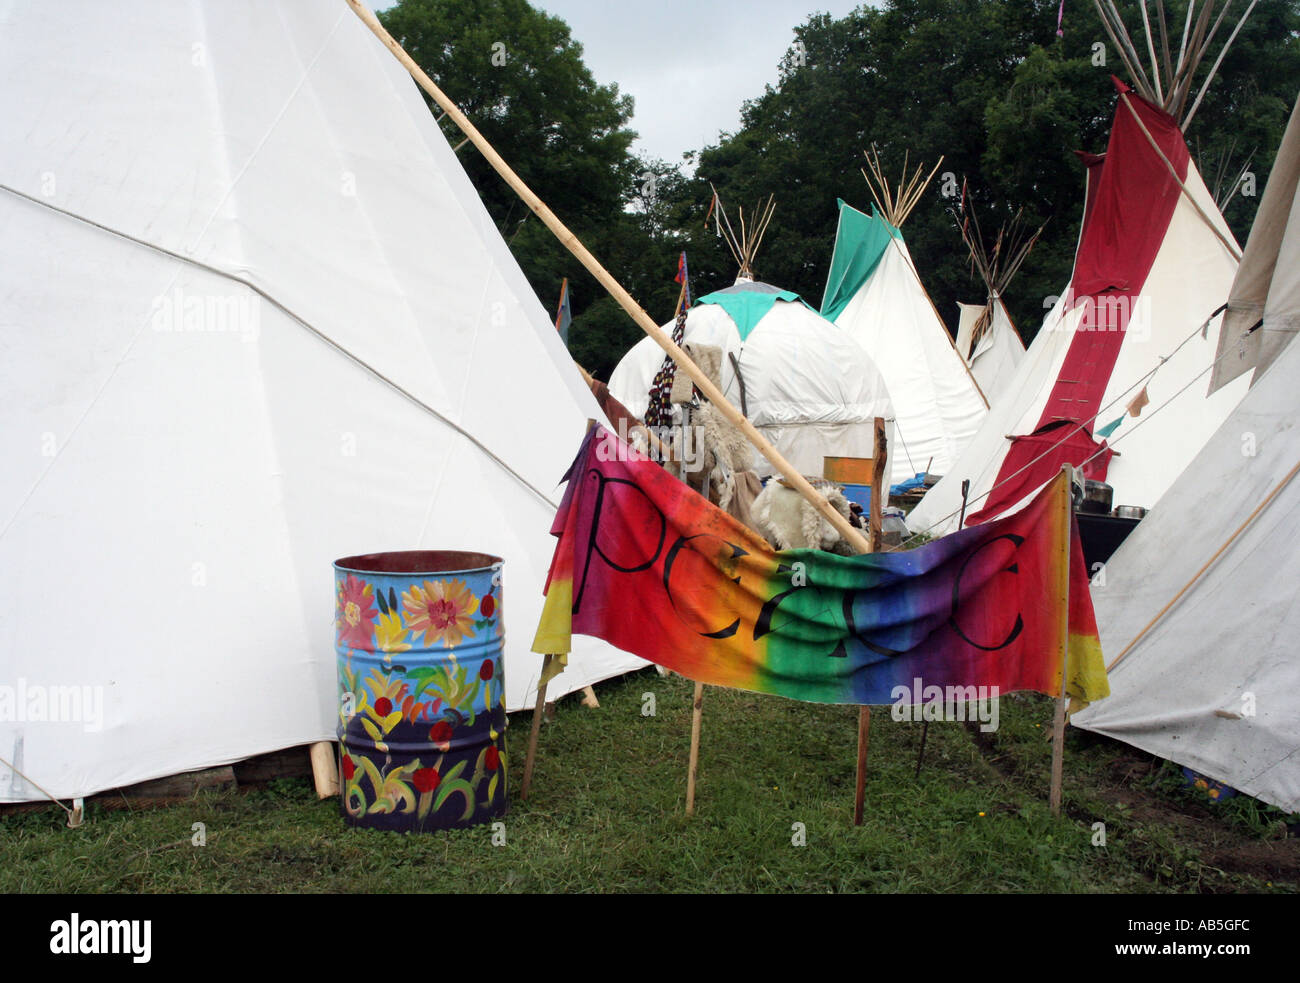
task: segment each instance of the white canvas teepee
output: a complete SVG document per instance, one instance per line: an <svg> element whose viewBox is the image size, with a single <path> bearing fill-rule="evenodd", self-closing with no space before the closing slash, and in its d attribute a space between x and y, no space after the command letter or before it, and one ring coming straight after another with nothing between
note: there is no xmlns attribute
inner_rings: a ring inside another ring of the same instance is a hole
<svg viewBox="0 0 1300 983"><path fill-rule="evenodd" d="M899 228L924 187L919 167L913 179L892 196L875 159L867 154L884 202L869 216L840 201L836 241L821 311L864 349L878 365L893 398L896 415L897 446L892 458L892 480L903 481L923 471L941 475L948 472L980 427L989 405L924 289Z"/></svg>
<svg viewBox="0 0 1300 983"><path fill-rule="evenodd" d="M910 515L909 527L937 534L955 529L961 505L961 481L971 480L968 525L1017 508L1065 463L1083 467L1086 475L1112 484L1115 503L1151 507L1237 404L1246 387L1235 383L1207 398L1204 391L1216 350L1222 310L1238 265L1239 249L1192 162L1176 120L1115 81L1120 93L1106 155L1088 158L1087 195L1071 283L1047 317L1006 391L1000 396L964 454Z"/></svg>
<svg viewBox="0 0 1300 983"><path fill-rule="evenodd" d="M1300 536L1300 434L1294 425L1300 402L1300 347L1293 341L1300 296L1300 100L1271 173L1233 290L1235 298L1264 282L1267 299L1257 312L1270 336L1271 363L1257 370L1255 384L1178 480L1108 562L1105 583L1092 589L1103 648L1111 662L1111 697L1074 716L1075 725L1123 740L1293 812L1300 809L1300 666L1293 640L1300 629L1300 611L1294 603L1300 558L1293 545ZM1284 337L1290 340L1275 349L1271 341Z"/></svg>
<svg viewBox="0 0 1300 983"><path fill-rule="evenodd" d="M1006 309L1002 296L1037 242L1043 230L1043 225L1031 233L1022 223L1022 212L1018 212L999 229L991 248L984 242L973 197L968 196L964 183L958 227L969 251L971 272L977 274L986 291L986 302L982 305L959 304L960 316L956 344L957 351L969 367L986 399L992 404L1007 388L1025 354L1023 342Z"/></svg>
<svg viewBox="0 0 1300 983"><path fill-rule="evenodd" d="M1296 191L1300 178L1300 102L1296 103L1272 168L1229 300L1210 386L1210 392L1253 370L1256 378L1300 332L1300 265L1294 261L1295 213L1300 197ZM1292 245L1291 253L1283 249L1283 240Z"/></svg>
<svg viewBox="0 0 1300 983"><path fill-rule="evenodd" d="M959 303L960 314L956 344L958 352L964 357L981 391L992 405L1007 388L1025 354L1024 345L1000 297L995 295L990 302L984 305ZM986 316L988 322L975 338L976 328Z"/></svg>
<svg viewBox="0 0 1300 983"><path fill-rule="evenodd" d="M507 705L526 705L542 661L528 651L553 543L549 533L558 481L596 405L409 77L345 4L262 0L21 3L0 5L0 389L0 714L0 755L28 778L0 765L0 801L76 796L333 736L336 720L333 560L350 554L405 548L469 549L503 556ZM645 664L594 640L581 640L556 693ZM74 692L90 701L74 721L36 720L24 696Z"/></svg>
<svg viewBox="0 0 1300 983"><path fill-rule="evenodd" d="M743 278L732 287L702 297L688 310L684 342L720 347L723 352L721 379L723 393L733 405L745 408L749 419L793 466L806 475L822 475L825 456L872 457L874 446L874 417L886 418L891 456L897 453L892 439L894 408L880 372L865 351L793 293ZM662 349L647 337L633 346L610 375L609 391L639 418L645 416L651 385L665 357ZM764 475L773 470L756 452L754 468ZM671 334L673 323L663 326Z"/></svg>

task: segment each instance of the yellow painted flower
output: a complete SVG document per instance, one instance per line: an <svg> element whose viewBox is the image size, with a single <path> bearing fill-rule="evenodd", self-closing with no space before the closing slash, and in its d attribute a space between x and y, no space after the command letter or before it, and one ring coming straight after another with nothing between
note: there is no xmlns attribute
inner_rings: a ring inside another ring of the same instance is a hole
<svg viewBox="0 0 1300 983"><path fill-rule="evenodd" d="M479 607L479 600L467 587L462 580L445 581L425 581L422 586L416 585L402 595L403 606L407 617L407 626L413 634L423 633L425 645L441 643L451 649L461 643L472 632L474 616Z"/></svg>
<svg viewBox="0 0 1300 983"><path fill-rule="evenodd" d="M387 653L395 653L409 650L412 646L406 641L407 631L402 625L398 611L379 612L378 621L375 627L375 640L378 650Z"/></svg>

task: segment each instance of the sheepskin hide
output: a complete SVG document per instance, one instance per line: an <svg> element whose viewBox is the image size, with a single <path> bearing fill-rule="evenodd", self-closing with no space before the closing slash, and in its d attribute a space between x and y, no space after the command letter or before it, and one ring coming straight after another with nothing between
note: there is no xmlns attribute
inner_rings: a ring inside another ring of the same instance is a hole
<svg viewBox="0 0 1300 983"><path fill-rule="evenodd" d="M774 478L768 482L754 503L753 512L758 529L777 549L813 548L844 555L854 555L854 550L819 512L796 491ZM830 504L848 520L852 521L849 504L839 486L823 479L809 478L810 483Z"/></svg>

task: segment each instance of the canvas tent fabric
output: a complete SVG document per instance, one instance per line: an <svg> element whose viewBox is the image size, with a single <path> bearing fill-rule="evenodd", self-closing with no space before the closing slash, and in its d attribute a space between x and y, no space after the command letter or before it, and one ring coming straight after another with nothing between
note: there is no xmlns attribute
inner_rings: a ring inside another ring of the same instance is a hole
<svg viewBox="0 0 1300 983"><path fill-rule="evenodd" d="M880 369L894 401L898 444L893 455L893 482L901 481L926 469L933 474L946 474L978 430L988 406L922 286L901 233L878 214L867 215L840 201L837 235L821 311L867 352Z"/></svg>
<svg viewBox="0 0 1300 983"><path fill-rule="evenodd" d="M23 0L0 8L0 314L0 457L0 696L74 687L103 699L100 720L34 721L21 705L0 716L0 755L54 796L77 796L333 737L336 721L333 560L393 548L467 549L503 556L507 705L526 706L542 666L527 646L541 609L558 481L598 407L410 78L345 4L260 0L40 4ZM579 648L550 691L557 694L645 664L601 643ZM44 798L31 784L0 765L0 801Z"/></svg>
<svg viewBox="0 0 1300 983"><path fill-rule="evenodd" d="M1300 175L1300 99L1293 110L1258 209L1228 304L1224 329L1219 338L1219 360L1211 376L1210 391L1214 391L1247 372L1264 370L1300 331L1300 196L1296 193Z"/></svg>
<svg viewBox="0 0 1300 983"><path fill-rule="evenodd" d="M683 341L722 348L721 389L728 400L739 409L744 402L750 421L799 472L820 477L826 456L872 457L875 416L886 418L891 457L894 409L885 382L869 356L841 331L798 299L775 298L744 340L728 309L736 305L716 302L718 296L752 294L767 299L775 288L757 281L741 280L734 286L710 295L714 302L695 304L688 313ZM637 416L644 418L651 384L664 358L663 350L647 337L633 346L616 367L610 378L609 390ZM756 453L754 467L761 474L773 473L772 466ZM745 397L730 358L733 354L739 367Z"/></svg>
<svg viewBox="0 0 1300 983"><path fill-rule="evenodd" d="M1300 659L1293 644L1300 627L1295 585L1300 582L1300 556L1293 546L1300 537L1300 477L1285 478L1300 461L1300 435L1294 425L1300 381L1300 346L1292 343L1280 354L1176 482L1107 562L1104 586L1094 586L1093 595L1103 651L1111 661L1137 639L1109 673L1112 696L1071 717L1076 726L1118 739L1190 768L1289 811L1300 811ZM1271 491L1285 481L1276 497L1157 623L1139 637L1144 627L1177 595ZM1254 442L1254 454L1245 453L1247 434Z"/></svg>
<svg viewBox="0 0 1300 983"><path fill-rule="evenodd" d="M1130 93L1131 107L1179 170L1183 184L1213 227L1196 211L1125 106L1117 105L1106 156L1086 158L1088 178L1084 215L1071 284L1051 309L1011 382L960 459L910 514L909 528L940 534L957 528L963 478L971 480L968 525L1019 507L1066 462L1078 466L1091 459L1084 472L1113 486L1115 504L1151 507L1228 415L1246 389L1237 382L1206 398L1205 390L1222 319L1213 315L1226 301L1238 263L1223 241L1233 242L1172 118ZM1145 390L1149 404L1136 418L1125 410ZM1094 432L1120 419L1110 438L1097 440Z"/></svg>
<svg viewBox="0 0 1300 983"><path fill-rule="evenodd" d="M1264 348L1289 337L1284 346L1256 368L1254 385L1177 481L1107 563L1105 583L1092 588L1105 651L1113 661L1112 697L1074 716L1073 723L1167 758L1289 811L1300 811L1300 661L1293 642L1300 624L1294 586L1300 581L1300 562L1293 545L1300 535L1300 437L1294 425L1300 381L1300 350L1293 333L1279 332ZM1270 177L1232 295L1241 298L1258 289L1259 269L1276 270L1255 320L1282 325L1300 306L1300 225L1293 210L1300 176L1300 114L1293 114ZM1268 204L1284 208L1288 218L1283 235L1274 235L1278 217L1263 211Z"/></svg>
<svg viewBox="0 0 1300 983"><path fill-rule="evenodd" d="M956 345L958 352L966 361L981 391L992 406L1007 388L1025 354L1025 348L1000 297L994 297L990 305L975 305L959 303L960 314ZM992 313L991 322L978 339L972 342L975 327L981 315L991 307Z"/></svg>

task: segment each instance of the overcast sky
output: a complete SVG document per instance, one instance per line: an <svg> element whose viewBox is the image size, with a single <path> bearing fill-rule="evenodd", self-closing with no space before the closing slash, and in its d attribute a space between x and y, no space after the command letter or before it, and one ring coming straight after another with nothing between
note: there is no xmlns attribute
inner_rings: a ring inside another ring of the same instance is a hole
<svg viewBox="0 0 1300 983"><path fill-rule="evenodd" d="M584 60L599 83L616 83L636 100L632 127L641 135L634 150L676 164L683 153L717 141L719 132L737 129L743 100L761 95L765 84L777 82L778 66L794 39L793 30L813 12L827 12L839 18L861 4L860 0L584 0L531 0L533 5L565 20L584 49Z"/></svg>

